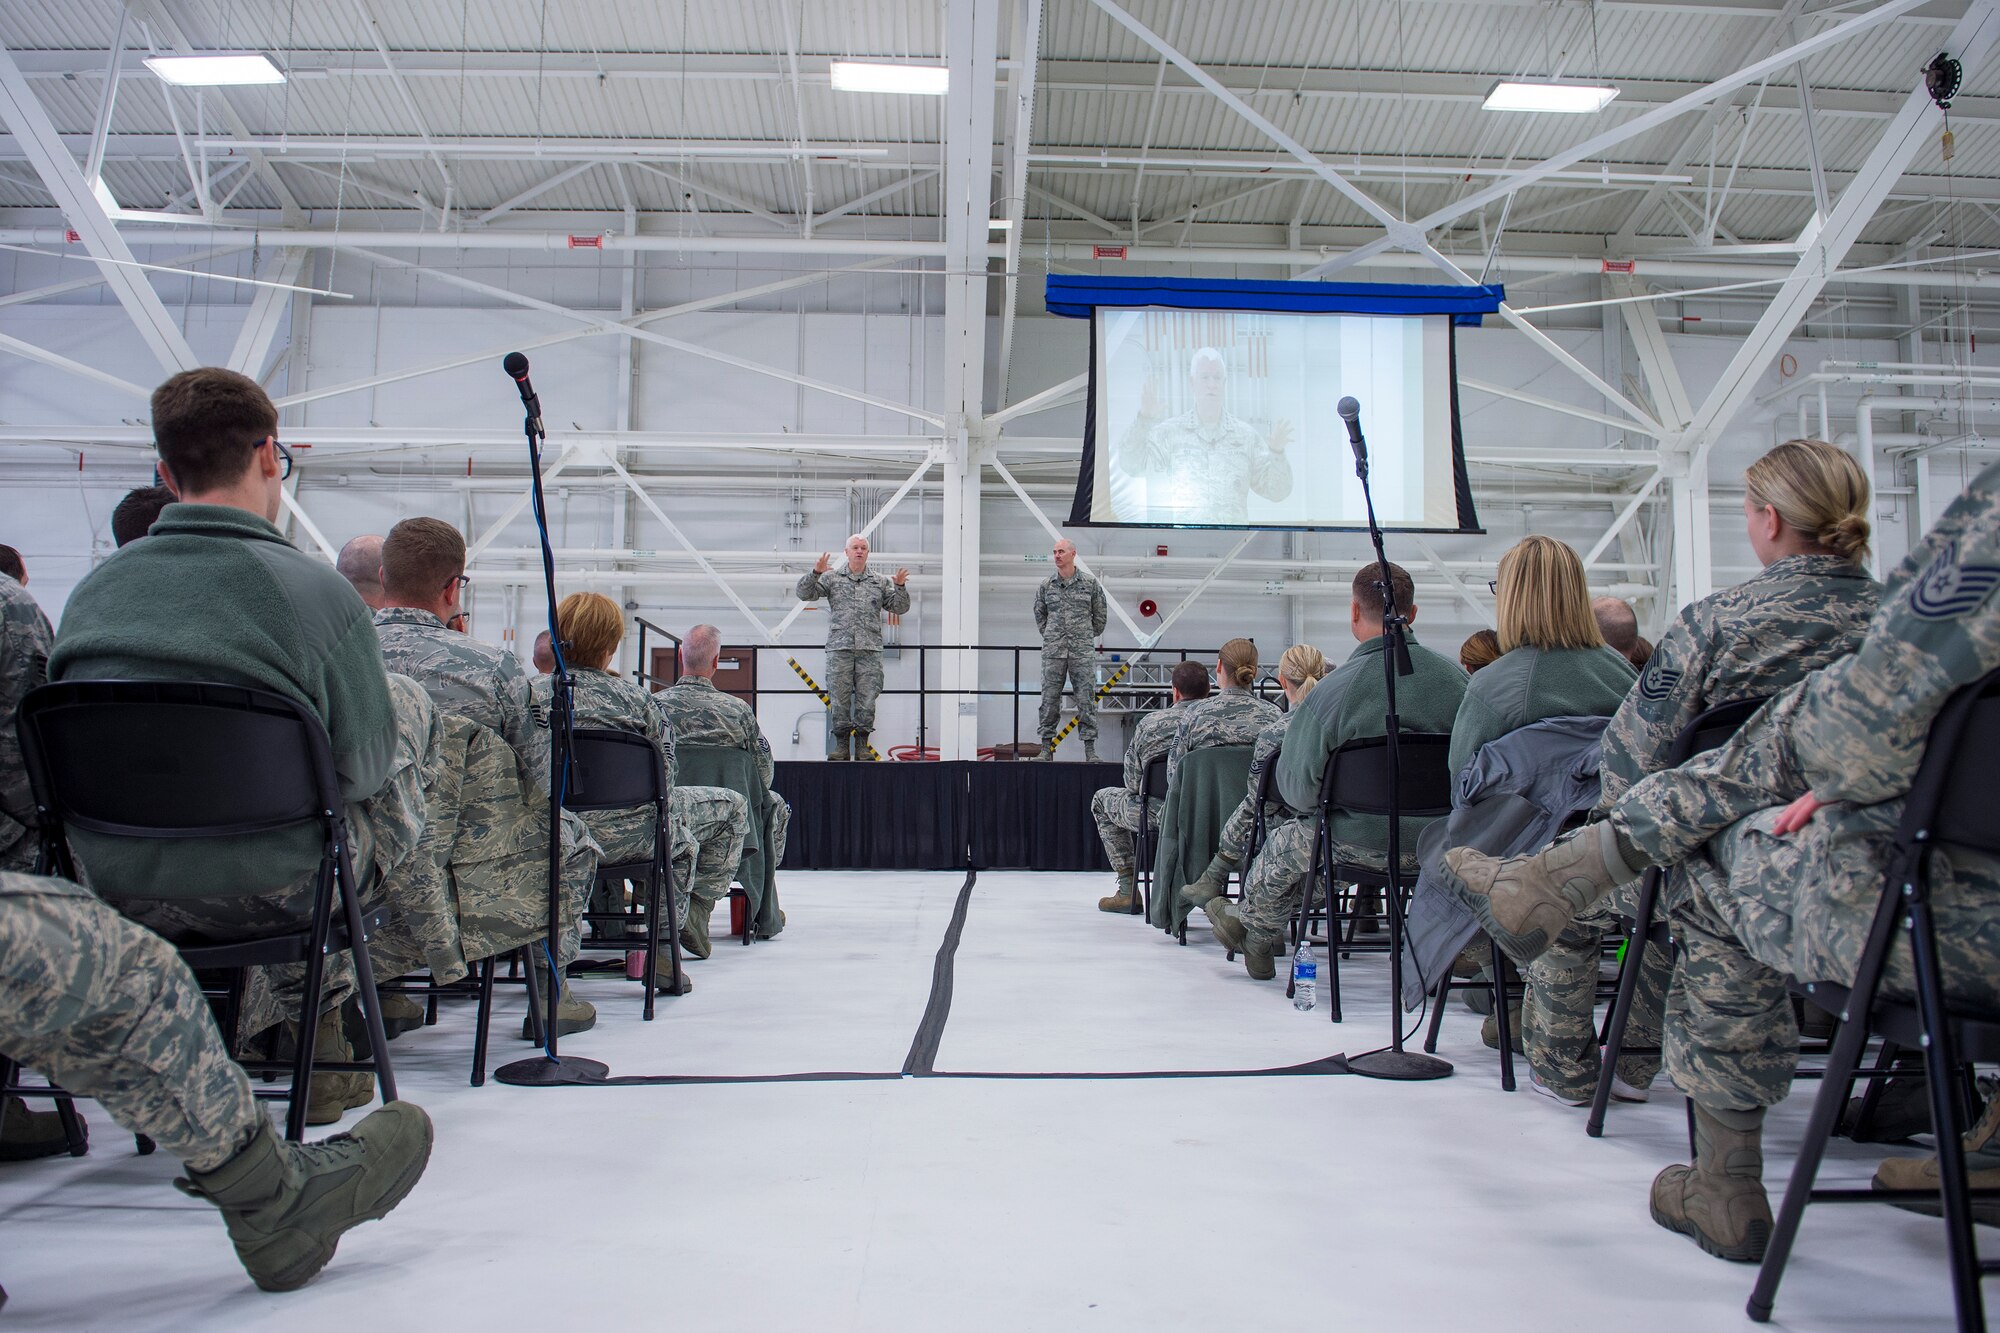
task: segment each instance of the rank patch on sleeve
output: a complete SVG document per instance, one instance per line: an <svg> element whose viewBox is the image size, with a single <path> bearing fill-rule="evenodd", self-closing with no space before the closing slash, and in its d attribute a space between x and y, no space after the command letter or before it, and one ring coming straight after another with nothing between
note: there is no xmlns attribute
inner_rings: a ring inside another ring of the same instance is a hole
<svg viewBox="0 0 2000 1333"><path fill-rule="evenodd" d="M1959 564L1957 542L1947 545L1912 585L1909 608L1920 618L1931 620L1959 618L1979 608L2000 584L2000 566Z"/></svg>
<svg viewBox="0 0 2000 1333"><path fill-rule="evenodd" d="M1650 665L1639 681L1639 692L1644 699L1655 702L1666 699L1682 679L1683 673L1677 670Z"/></svg>

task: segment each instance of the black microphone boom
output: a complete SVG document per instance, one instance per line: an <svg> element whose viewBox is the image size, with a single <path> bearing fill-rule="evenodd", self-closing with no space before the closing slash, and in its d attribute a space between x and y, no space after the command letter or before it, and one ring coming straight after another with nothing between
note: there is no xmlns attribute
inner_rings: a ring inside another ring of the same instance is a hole
<svg viewBox="0 0 2000 1333"><path fill-rule="evenodd" d="M1345 423L1358 474L1365 480L1367 465L1367 449L1359 419L1360 407L1358 400L1351 396L1344 396L1337 403L1337 413Z"/></svg>

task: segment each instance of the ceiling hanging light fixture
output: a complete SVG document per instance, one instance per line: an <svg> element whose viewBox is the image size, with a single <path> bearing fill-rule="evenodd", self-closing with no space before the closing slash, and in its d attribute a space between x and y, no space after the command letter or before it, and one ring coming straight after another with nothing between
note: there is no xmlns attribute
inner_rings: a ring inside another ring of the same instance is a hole
<svg viewBox="0 0 2000 1333"><path fill-rule="evenodd" d="M1533 81L1506 81L1496 83L1485 99L1483 109L1488 111L1586 114L1600 111L1620 94L1616 87Z"/></svg>
<svg viewBox="0 0 2000 1333"><path fill-rule="evenodd" d="M830 62L831 87L840 91L943 96L948 90L948 68L934 66L841 61Z"/></svg>
<svg viewBox="0 0 2000 1333"><path fill-rule="evenodd" d="M271 59L260 53L223 52L157 55L144 59L145 66L163 80L173 85L208 87L283 84L287 76Z"/></svg>

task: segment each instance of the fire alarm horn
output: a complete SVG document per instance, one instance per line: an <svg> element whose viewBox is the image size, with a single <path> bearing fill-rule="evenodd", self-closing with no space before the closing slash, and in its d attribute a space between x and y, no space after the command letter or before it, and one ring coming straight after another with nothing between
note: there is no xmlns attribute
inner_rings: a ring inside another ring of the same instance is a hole
<svg viewBox="0 0 2000 1333"><path fill-rule="evenodd" d="M1144 599L1139 604L1139 612L1142 617L1155 617L1158 613L1157 603L1151 599Z"/></svg>

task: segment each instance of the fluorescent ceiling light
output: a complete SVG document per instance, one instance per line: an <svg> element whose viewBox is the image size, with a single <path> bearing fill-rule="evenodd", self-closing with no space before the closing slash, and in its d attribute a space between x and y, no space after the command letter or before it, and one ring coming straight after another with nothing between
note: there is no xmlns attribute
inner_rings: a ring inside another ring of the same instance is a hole
<svg viewBox="0 0 2000 1333"><path fill-rule="evenodd" d="M1615 87L1539 82L1500 81L1491 91L1483 104L1484 110L1501 111L1582 114L1599 111L1619 95Z"/></svg>
<svg viewBox="0 0 2000 1333"><path fill-rule="evenodd" d="M994 230L1010 230L1013 224L1010 219L1003 218L989 219L989 229Z"/></svg>
<svg viewBox="0 0 2000 1333"><path fill-rule="evenodd" d="M167 83L184 86L228 86L284 83L287 77L267 56L255 53L207 53L203 54L153 56L145 59L143 64Z"/></svg>
<svg viewBox="0 0 2000 1333"><path fill-rule="evenodd" d="M932 66L834 61L831 65L831 84L835 90L858 92L875 92L920 95L945 95L948 85L948 69L940 66Z"/></svg>

